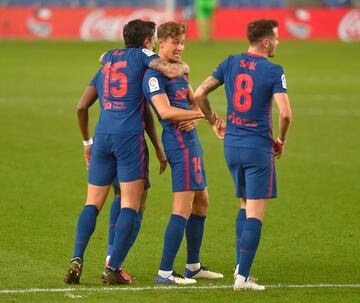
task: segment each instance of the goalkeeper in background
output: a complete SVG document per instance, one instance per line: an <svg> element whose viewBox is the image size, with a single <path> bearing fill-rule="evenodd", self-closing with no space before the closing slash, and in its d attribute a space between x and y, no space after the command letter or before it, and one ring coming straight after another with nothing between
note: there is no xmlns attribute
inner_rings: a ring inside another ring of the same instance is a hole
<svg viewBox="0 0 360 303"><path fill-rule="evenodd" d="M215 9L217 4L217 0L195 0L195 14L198 34L201 41L204 42L210 41L212 37L213 25L213 17Z"/></svg>

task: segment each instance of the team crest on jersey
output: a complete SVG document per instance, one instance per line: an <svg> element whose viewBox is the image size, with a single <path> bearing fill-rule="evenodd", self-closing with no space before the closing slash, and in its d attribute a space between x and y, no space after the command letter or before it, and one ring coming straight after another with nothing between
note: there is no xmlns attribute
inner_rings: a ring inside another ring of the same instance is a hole
<svg viewBox="0 0 360 303"><path fill-rule="evenodd" d="M142 52L148 56L149 57L150 57L155 54L153 51L143 48L142 51Z"/></svg>
<svg viewBox="0 0 360 303"><path fill-rule="evenodd" d="M151 93L160 89L158 81L158 79L154 77L151 77L148 82L150 93Z"/></svg>
<svg viewBox="0 0 360 303"><path fill-rule="evenodd" d="M282 87L285 89L287 89L286 78L285 79L285 74L282 74L281 79L282 83Z"/></svg>

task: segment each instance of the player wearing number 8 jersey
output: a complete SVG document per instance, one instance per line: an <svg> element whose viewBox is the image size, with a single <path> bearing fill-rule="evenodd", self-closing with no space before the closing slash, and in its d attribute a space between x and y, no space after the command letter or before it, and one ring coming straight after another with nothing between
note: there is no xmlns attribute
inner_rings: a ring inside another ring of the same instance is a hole
<svg viewBox="0 0 360 303"><path fill-rule="evenodd" d="M107 284L126 284L130 282L119 272L119 267L123 262L133 242L133 232L137 224L137 216L143 196L147 169L147 152L144 137L144 119L145 103L142 92L142 79L146 68L152 67L164 73L170 77L178 77L184 73L186 66L182 64L170 64L157 56L152 50L154 46L155 22L138 20L129 21L124 28L123 33L126 48L110 51L102 57L103 66L98 72L87 88L78 105L78 117L80 129L84 140L84 152L86 162L89 166L86 204L78 220L75 244L73 257L64 281L68 284L78 284L82 270L84 251L95 228L97 216L105 201L115 176L119 180L121 192L121 211L115 225L115 235L109 265L105 271L103 282ZM88 109L95 101L99 98L101 111L95 131L95 136L93 144L89 134L88 119Z"/></svg>
<svg viewBox="0 0 360 303"><path fill-rule="evenodd" d="M235 290L249 289L264 290L263 286L255 283L249 276L250 269L259 243L266 202L267 199L276 197L276 182L274 156L279 158L282 154L286 136L292 117L288 96L284 72L281 66L272 63L267 59L274 56L276 47L279 43L278 21L269 19L260 19L249 23L247 27L247 34L250 45L247 53L230 56L220 63L211 76L200 85L195 94L195 98L206 116L211 117L212 111L206 96L212 91L224 83L227 97L227 119L226 125L218 119L213 119L214 124L220 134L225 134L224 145L225 158L236 188L236 194L240 199L240 209L236 221L236 248L237 256L236 279L234 285ZM280 111L279 124L279 137L273 141L272 128L272 101L274 97Z"/></svg>

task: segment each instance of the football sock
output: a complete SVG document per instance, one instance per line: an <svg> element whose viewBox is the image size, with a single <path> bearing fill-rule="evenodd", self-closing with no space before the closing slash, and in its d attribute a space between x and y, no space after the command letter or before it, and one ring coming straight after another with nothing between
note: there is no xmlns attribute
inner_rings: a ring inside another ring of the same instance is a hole
<svg viewBox="0 0 360 303"><path fill-rule="evenodd" d="M164 245L162 254L162 258L160 266L160 270L165 271L172 271L175 258L181 243L183 236L187 220L183 217L178 215L172 214L165 233L164 238Z"/></svg>
<svg viewBox="0 0 360 303"><path fill-rule="evenodd" d="M240 241L239 264L239 269L238 274L242 276L247 278L249 275L252 263L256 253L260 240L261 233L262 223L261 221L255 218L248 218L245 223L244 226Z"/></svg>
<svg viewBox="0 0 360 303"><path fill-rule="evenodd" d="M98 212L98 208L94 205L86 205L83 209L78 219L76 231L76 236L74 248L74 257L79 257L83 259L84 252L91 236L95 229Z"/></svg>
<svg viewBox="0 0 360 303"><path fill-rule="evenodd" d="M130 244L129 242L130 248L131 248L135 241L139 233L141 226L143 216L143 212L141 211L140 210L137 214L134 227L133 226L133 231L131 237Z"/></svg>
<svg viewBox="0 0 360 303"><path fill-rule="evenodd" d="M169 277L173 272L174 271L167 271L159 270L158 273L159 276L165 279Z"/></svg>
<svg viewBox="0 0 360 303"><path fill-rule="evenodd" d="M186 269L187 269L191 271L196 271L200 269L201 268L201 264L199 263L195 263L191 264L186 264Z"/></svg>
<svg viewBox="0 0 360 303"><path fill-rule="evenodd" d="M240 242L241 237L244 225L246 221L246 209L240 208L236 219L236 264L238 264L239 260Z"/></svg>
<svg viewBox="0 0 360 303"><path fill-rule="evenodd" d="M137 215L136 211L130 208L122 208L119 216L116 223L115 230L115 234L111 256L109 263L109 267L116 269L122 264L130 248L129 244L131 239L136 219Z"/></svg>
<svg viewBox="0 0 360 303"><path fill-rule="evenodd" d="M115 195L110 209L109 223L108 236L108 255L111 255L113 244L115 233L115 227L118 216L119 217L121 209L121 200L119 195Z"/></svg>
<svg viewBox="0 0 360 303"><path fill-rule="evenodd" d="M191 214L186 225L186 229L187 251L187 264L200 263L200 258L199 254L204 232L204 225L206 216L200 216L193 214Z"/></svg>

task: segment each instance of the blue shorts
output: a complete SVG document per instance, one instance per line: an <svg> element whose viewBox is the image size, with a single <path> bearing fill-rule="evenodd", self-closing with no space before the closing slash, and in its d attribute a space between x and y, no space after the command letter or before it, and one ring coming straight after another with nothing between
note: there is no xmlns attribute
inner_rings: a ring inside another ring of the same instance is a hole
<svg viewBox="0 0 360 303"><path fill-rule="evenodd" d="M172 192L197 191L205 189L207 185L206 175L204 167L202 150L200 145L196 145L185 149L169 150L165 151L167 158L171 168L172 178Z"/></svg>
<svg viewBox="0 0 360 303"><path fill-rule="evenodd" d="M90 162L88 174L88 182L91 184L100 186L111 185L115 177L121 182L128 182L147 178L148 166L147 148L143 133L139 135L124 136L120 135L102 135L96 134L91 150Z"/></svg>
<svg viewBox="0 0 360 303"><path fill-rule="evenodd" d="M225 159L234 182L236 191L236 196L248 199L261 199L276 198L277 192L274 155L261 150L248 148L224 147Z"/></svg>

